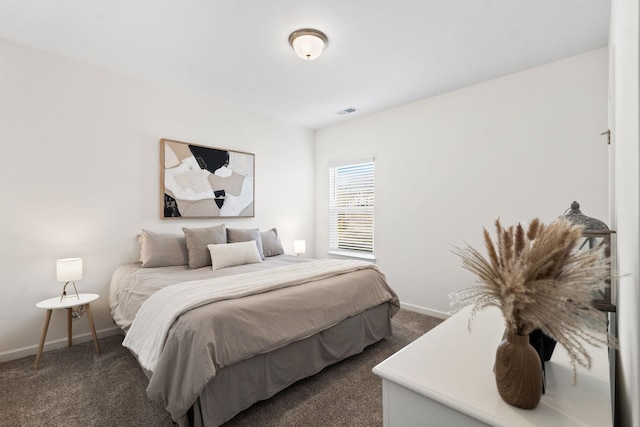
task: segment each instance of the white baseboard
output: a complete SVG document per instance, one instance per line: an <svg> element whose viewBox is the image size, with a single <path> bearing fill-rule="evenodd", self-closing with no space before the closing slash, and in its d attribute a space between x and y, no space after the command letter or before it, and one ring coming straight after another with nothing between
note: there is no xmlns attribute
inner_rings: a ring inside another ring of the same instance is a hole
<svg viewBox="0 0 640 427"><path fill-rule="evenodd" d="M11 350L0 353L0 363L25 357L37 354L38 344ZM401 303L401 308L443 319L451 317L449 313L438 311L407 303ZM56 349L62 348L67 346L67 337L55 340L46 342L43 351L44 352ZM122 333L120 329L114 326L114 327L103 329L96 331L98 338L101 338ZM73 336L73 344L78 344L92 340L90 332Z"/></svg>
<svg viewBox="0 0 640 427"><path fill-rule="evenodd" d="M420 313L435 317L442 319L448 319L451 315L450 313L434 310L411 304L401 302L401 308L411 311Z"/></svg>
<svg viewBox="0 0 640 427"><path fill-rule="evenodd" d="M0 353L0 363L25 357L31 356L36 354L38 349L38 344L30 346L6 351ZM47 342L46 341L43 349L43 353L52 350L62 348L67 346L67 337ZM122 333L119 328L114 326L114 327L103 329L96 331L98 338L101 338ZM83 334L73 336L72 339L73 345L93 340L91 334L92 333L88 332Z"/></svg>

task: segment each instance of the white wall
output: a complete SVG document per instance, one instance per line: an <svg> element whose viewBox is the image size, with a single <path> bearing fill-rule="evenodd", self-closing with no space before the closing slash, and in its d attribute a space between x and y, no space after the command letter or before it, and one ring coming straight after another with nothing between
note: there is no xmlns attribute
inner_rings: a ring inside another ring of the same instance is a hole
<svg viewBox="0 0 640 427"><path fill-rule="evenodd" d="M137 259L135 236L142 227L163 232L181 233L181 226L197 227L224 222L233 227L278 227L286 250L291 253L293 239L306 239L313 250L314 204L314 132L247 113L194 96L184 94L0 39L0 114L2 205L0 212L0 260L2 275L0 306L0 361L36 352L45 313L34 306L37 301L59 295L62 286L55 281L55 260L76 255L84 258L85 275L78 283L80 292L96 292L103 296L93 307L98 330L114 328L107 306L107 292L111 274L118 265ZM164 137L206 145L256 153L256 218L213 220L161 220L159 216L159 140ZM66 327L63 311L53 314L47 341L65 345ZM85 318L74 323L74 333L84 337L88 331Z"/></svg>
<svg viewBox="0 0 640 427"><path fill-rule="evenodd" d="M585 214L608 222L608 156L606 139L599 134L607 129L607 98L608 50L604 48L567 59L317 131L316 142L316 255L325 257L328 247L327 216L328 184L327 162L336 158L347 159L373 154L376 159L376 181L375 256L406 306L433 313L449 311L449 293L472 284L474 278L460 267L460 260L451 253L452 245L463 246L465 241L480 249L483 225L493 231L493 221L500 216L505 226L538 217L546 223L563 214L573 200L579 201Z"/></svg>
<svg viewBox="0 0 640 427"><path fill-rule="evenodd" d="M610 43L613 57L612 124L615 172L613 197L617 235L617 264L619 277L617 315L618 334L620 346L617 382L617 412L620 427L640 427L640 369L638 363L640 359L640 156L640 65L640 8L637 1L613 0Z"/></svg>

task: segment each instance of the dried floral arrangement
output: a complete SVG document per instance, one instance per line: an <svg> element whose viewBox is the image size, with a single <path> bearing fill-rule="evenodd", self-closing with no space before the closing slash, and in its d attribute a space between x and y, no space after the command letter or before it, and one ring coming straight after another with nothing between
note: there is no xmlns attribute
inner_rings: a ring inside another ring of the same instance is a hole
<svg viewBox="0 0 640 427"><path fill-rule="evenodd" d="M607 317L592 306L592 302L595 290L603 287L604 280L609 273L609 266L600 247L578 252L577 245L581 237L582 227L573 225L566 219L560 218L545 226L537 218L531 222L527 231L520 224L505 229L496 219L496 239L494 243L488 231L484 227L484 240L488 258L469 245L465 248L455 248L454 252L462 258L463 267L478 276L477 284L454 294L451 299L454 310L473 304L469 325L478 311L490 306L497 306L503 313L507 333L526 335L538 328L565 347L571 359L575 377L577 364L590 369L592 360L584 344L616 346L615 340L607 334Z"/></svg>

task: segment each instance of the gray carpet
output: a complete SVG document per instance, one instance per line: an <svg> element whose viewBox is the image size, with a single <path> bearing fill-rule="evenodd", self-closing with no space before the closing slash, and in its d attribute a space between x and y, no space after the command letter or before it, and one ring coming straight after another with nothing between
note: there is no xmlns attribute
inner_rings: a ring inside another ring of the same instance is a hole
<svg viewBox="0 0 640 427"><path fill-rule="evenodd" d="M162 407L148 400L145 391L147 379L131 354L121 346L122 336L116 335L100 339L102 355L95 354L92 341L44 353L38 370L33 370L34 356L24 358L0 364L0 427L32 426L145 426L154 427L173 426L172 420ZM374 366L438 324L440 319L402 310L392 319L394 335L369 347L362 353L325 369L318 374L295 384L268 400L257 403L228 422L224 426L382 426L382 394L380 378L370 372Z"/></svg>

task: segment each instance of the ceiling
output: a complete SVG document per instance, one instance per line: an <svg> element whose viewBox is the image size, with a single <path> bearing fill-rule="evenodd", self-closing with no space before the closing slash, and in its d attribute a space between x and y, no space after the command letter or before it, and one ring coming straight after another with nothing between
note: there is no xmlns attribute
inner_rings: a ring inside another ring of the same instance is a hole
<svg viewBox="0 0 640 427"><path fill-rule="evenodd" d="M311 129L318 129L347 120L460 88L605 46L608 42L610 0L162 0L0 0L0 37L208 98L239 108ZM317 60L305 61L296 56L288 43L289 33L305 27L317 28L328 35L329 45ZM351 106L357 112L341 115L336 113Z"/></svg>

